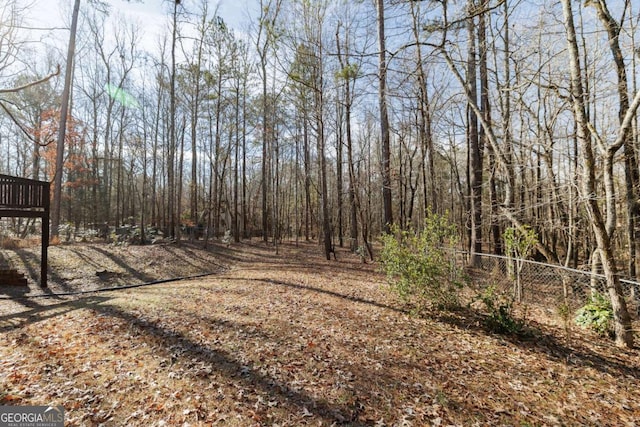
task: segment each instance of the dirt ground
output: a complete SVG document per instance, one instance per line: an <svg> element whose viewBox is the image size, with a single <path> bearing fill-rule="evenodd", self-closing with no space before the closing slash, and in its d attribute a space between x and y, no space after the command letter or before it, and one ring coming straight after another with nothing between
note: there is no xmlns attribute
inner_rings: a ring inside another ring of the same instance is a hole
<svg viewBox="0 0 640 427"><path fill-rule="evenodd" d="M281 245L277 254L272 247L250 242L204 251L194 246L134 247L121 248L104 245L76 245L51 248L51 291L89 290L213 272L206 277L127 289L62 297L17 298L6 291L0 302L0 405L64 405L67 425L197 426L202 425L259 426L341 425L366 426L490 425L547 426L563 425L640 426L640 351L615 348L610 342L572 327L568 331L542 319L529 319L533 334L524 339L493 334L484 329L481 313L471 308L424 318L413 316L389 289L375 264L365 264L345 250L338 250L337 260L325 261L317 244ZM34 261L37 254L2 252L4 257ZM33 282L26 296L41 293Z"/></svg>
<svg viewBox="0 0 640 427"><path fill-rule="evenodd" d="M49 275L48 279L49 291L55 293L92 290L106 287L128 285L178 277L217 272L223 267L225 262L218 252L202 250L202 241L198 245L183 241L180 245L170 244L161 244L141 246L120 246L102 243L76 243L53 246L49 247ZM8 264L26 275L29 280L29 295L41 294L42 290L38 285L40 281L40 246L12 250L0 249L0 265Z"/></svg>

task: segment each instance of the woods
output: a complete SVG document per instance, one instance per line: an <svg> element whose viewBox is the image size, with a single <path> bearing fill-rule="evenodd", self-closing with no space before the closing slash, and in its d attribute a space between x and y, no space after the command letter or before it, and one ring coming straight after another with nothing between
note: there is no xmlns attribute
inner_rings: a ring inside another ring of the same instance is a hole
<svg viewBox="0 0 640 427"><path fill-rule="evenodd" d="M236 241L257 235L276 248L284 240L317 240L327 260L338 245L374 260L373 245L384 231L421 226L428 211L447 217L458 228L460 247L469 251L472 266L475 253L505 253L504 231L511 227L530 227L536 233L536 258L574 268L602 269L616 317L618 345L634 345L628 312L619 279L637 279L640 177L639 164L637 31L640 15L630 0L576 2L471 0L465 2L260 0L249 4L246 22L233 24L206 0L163 1L165 28L152 45L142 40L142 25L121 14L116 3L79 2L75 56L67 32L63 42L53 46L30 39L30 10L11 0L0 5L0 172L49 181L60 203L58 223L54 212L52 234L59 235L61 225L75 231L135 225L144 244L150 229L176 241L183 239L210 241L228 234ZM69 81L69 118L65 121L64 85ZM56 79L56 65L69 61L65 71Z"/></svg>

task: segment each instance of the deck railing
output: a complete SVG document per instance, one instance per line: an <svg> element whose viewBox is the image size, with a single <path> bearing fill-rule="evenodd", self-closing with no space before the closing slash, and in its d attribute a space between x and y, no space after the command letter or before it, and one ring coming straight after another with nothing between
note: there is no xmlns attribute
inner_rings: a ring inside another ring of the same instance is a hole
<svg viewBox="0 0 640 427"><path fill-rule="evenodd" d="M38 181L4 175L0 175L0 209L39 209L48 210L49 204L49 182Z"/></svg>
<svg viewBox="0 0 640 427"><path fill-rule="evenodd" d="M0 174L0 217L22 217L41 218L42 222L41 257L41 287L47 287L47 281L49 234L50 186L49 182L16 177Z"/></svg>

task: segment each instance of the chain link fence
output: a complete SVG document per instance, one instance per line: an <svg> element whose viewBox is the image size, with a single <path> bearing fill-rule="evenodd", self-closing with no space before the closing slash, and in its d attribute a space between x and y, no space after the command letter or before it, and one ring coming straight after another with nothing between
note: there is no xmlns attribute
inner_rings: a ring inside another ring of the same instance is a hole
<svg viewBox="0 0 640 427"><path fill-rule="evenodd" d="M476 253L477 262L475 267L467 268L470 252L455 251L455 261L460 266L464 266L474 285L481 288L493 286L504 293L513 295L515 299L527 304L535 304L554 311L565 305L574 310L584 305L593 291L606 294L606 280L604 275L575 269L528 260L516 259L504 256ZM640 283L627 280L621 280L621 285L633 320L640 320Z"/></svg>

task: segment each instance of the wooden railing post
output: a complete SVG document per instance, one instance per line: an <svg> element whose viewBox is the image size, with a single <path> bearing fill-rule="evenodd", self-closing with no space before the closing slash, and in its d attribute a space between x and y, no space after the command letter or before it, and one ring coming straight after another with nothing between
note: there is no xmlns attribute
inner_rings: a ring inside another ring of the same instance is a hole
<svg viewBox="0 0 640 427"><path fill-rule="evenodd" d="M45 210L41 219L42 223L41 230L42 228L41 245L41 284L40 282L42 288L47 288L48 286L47 280L48 276L48 251L50 231L50 184L48 183L42 187L42 203Z"/></svg>

